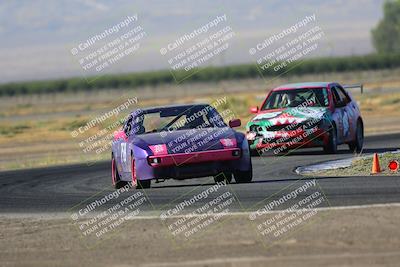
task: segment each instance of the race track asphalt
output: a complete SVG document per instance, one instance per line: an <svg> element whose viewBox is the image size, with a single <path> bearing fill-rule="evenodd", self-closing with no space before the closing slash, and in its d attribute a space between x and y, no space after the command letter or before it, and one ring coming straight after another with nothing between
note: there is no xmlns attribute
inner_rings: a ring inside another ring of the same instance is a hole
<svg viewBox="0 0 400 267"><path fill-rule="evenodd" d="M110 162L99 162L92 166L82 165L76 165L2 172L0 174L0 213L47 213L70 212L85 204L114 192L111 186L110 169ZM231 206L230 211L243 211L254 210L267 201L280 198L289 189L313 179L296 175L293 171L296 167L330 160L346 158L354 156L348 151L347 146L340 146L338 154L332 155L325 155L320 148L312 149L303 149L292 152L288 155L270 155L252 158L254 175L253 182L245 184L231 184L226 187L238 200ZM398 176L338 177L317 177L316 181L328 200L323 206L340 206L391 203L400 202L400 175ZM140 207L143 212L159 212L173 207L178 203L210 188L213 184L211 178L204 178L180 181L170 180L162 183L152 184L152 188L142 191L148 200ZM369 153L400 149L400 134L389 134L391 135L370 136L365 139L364 153ZM204 198L197 201L191 208L200 207L208 200ZM115 202L111 200L101 206L101 209L111 207ZM131 189L125 196L138 192Z"/></svg>

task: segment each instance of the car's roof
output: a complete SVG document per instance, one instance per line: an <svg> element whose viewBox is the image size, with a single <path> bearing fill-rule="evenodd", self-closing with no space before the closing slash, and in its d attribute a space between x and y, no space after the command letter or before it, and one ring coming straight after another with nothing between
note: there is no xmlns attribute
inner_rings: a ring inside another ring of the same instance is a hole
<svg viewBox="0 0 400 267"><path fill-rule="evenodd" d="M144 113L148 113L157 112L162 110L175 109L181 109L183 110L195 107L204 107L209 105L205 103L194 103L192 104L176 104L172 105L158 106L145 108L139 109Z"/></svg>
<svg viewBox="0 0 400 267"><path fill-rule="evenodd" d="M309 88L325 88L334 83L335 82L306 82L302 83L294 83L282 85L278 87L273 89L274 90L288 90L292 89Z"/></svg>

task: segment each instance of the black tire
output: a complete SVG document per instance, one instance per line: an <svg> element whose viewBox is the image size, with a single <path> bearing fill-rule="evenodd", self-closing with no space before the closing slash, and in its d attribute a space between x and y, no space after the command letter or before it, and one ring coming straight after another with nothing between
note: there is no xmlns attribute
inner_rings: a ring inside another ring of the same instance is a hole
<svg viewBox="0 0 400 267"><path fill-rule="evenodd" d="M256 149L250 149L250 156L255 157L259 157L261 155L261 151L259 151Z"/></svg>
<svg viewBox="0 0 400 267"><path fill-rule="evenodd" d="M217 175L213 176L215 183L222 182L224 181L228 183L231 183L232 179L232 173L228 172L222 172Z"/></svg>
<svg viewBox="0 0 400 267"><path fill-rule="evenodd" d="M112 154L112 176L113 186L115 189L119 189L127 185L129 183L125 181L121 181L121 180L120 176L116 167L114 156ZM116 176L114 177L113 178L113 173ZM114 180L115 178L115 182Z"/></svg>
<svg viewBox="0 0 400 267"><path fill-rule="evenodd" d="M137 177L136 173L136 170L135 165L136 167L134 156L133 158L133 153L131 153L131 169L132 181L132 185L134 185L134 179L136 182L136 189L146 189L151 187L151 180L141 180Z"/></svg>
<svg viewBox="0 0 400 267"><path fill-rule="evenodd" d="M137 179L137 182L136 189L147 189L151 187L151 180L141 180Z"/></svg>
<svg viewBox="0 0 400 267"><path fill-rule="evenodd" d="M364 139L364 130L362 122L359 119L357 122L356 135L355 140L347 145L349 145L350 152L351 151L355 153L359 153L362 151Z"/></svg>
<svg viewBox="0 0 400 267"><path fill-rule="evenodd" d="M252 181L253 176L253 172L251 158L250 159L250 169L247 171L235 171L233 174L234 178L237 184L238 183L248 183Z"/></svg>
<svg viewBox="0 0 400 267"><path fill-rule="evenodd" d="M324 147L324 152L329 154L333 154L337 153L337 133L336 126L333 124L329 132L329 141L327 145L325 146Z"/></svg>

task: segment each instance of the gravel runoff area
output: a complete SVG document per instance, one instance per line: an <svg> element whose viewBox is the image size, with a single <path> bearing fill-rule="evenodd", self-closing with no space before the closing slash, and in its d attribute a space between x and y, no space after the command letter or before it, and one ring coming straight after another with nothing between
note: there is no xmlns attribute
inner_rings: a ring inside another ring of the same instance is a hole
<svg viewBox="0 0 400 267"><path fill-rule="evenodd" d="M381 205L338 208L320 210L313 220L286 237L272 242L261 237L256 225L251 222L247 214L229 214L219 226L201 232L195 239L182 242L172 239L168 229L165 225L169 221L162 221L158 218L147 218L128 220L116 228L112 236L92 246L91 241L83 236L70 219L64 215L60 216L48 215L42 216L21 214L17 216L4 214L0 216L0 252L1 266L178 266L353 266L398 266L400 259L400 204Z"/></svg>

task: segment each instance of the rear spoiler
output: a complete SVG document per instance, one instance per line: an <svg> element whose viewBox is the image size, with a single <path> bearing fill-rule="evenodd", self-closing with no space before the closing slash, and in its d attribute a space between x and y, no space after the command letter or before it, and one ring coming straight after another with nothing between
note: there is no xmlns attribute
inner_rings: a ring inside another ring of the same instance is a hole
<svg viewBox="0 0 400 267"><path fill-rule="evenodd" d="M363 84L352 84L348 85L344 85L343 88L346 89L350 89L359 88L361 89L361 93L363 93Z"/></svg>

